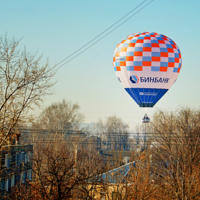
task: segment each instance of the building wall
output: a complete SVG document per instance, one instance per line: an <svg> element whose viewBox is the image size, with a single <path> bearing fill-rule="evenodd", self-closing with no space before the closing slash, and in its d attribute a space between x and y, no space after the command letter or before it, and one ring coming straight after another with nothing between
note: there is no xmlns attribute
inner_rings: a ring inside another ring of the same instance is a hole
<svg viewBox="0 0 200 200"><path fill-rule="evenodd" d="M32 164L33 146L31 145L11 145L7 146L3 146L1 151L0 154L0 161L1 159L0 166L0 192L3 193L7 191L7 192L13 187L21 182L22 183L26 183L27 180L32 180Z"/></svg>

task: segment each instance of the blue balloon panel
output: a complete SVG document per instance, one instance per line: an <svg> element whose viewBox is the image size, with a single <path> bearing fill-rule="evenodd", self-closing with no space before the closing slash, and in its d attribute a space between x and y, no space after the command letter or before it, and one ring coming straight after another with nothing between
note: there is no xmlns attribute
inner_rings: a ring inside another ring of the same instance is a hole
<svg viewBox="0 0 200 200"><path fill-rule="evenodd" d="M125 89L129 94L136 102L140 107L153 107L159 100L168 90L169 89L165 89L149 88L125 88Z"/></svg>

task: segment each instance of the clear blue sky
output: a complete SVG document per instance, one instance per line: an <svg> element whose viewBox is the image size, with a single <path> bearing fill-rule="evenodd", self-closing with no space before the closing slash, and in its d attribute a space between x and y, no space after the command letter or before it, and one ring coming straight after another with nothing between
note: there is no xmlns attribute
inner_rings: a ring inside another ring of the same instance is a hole
<svg viewBox="0 0 200 200"><path fill-rule="evenodd" d="M200 43L199 37L200 29L200 0L154 0L153 2L121 26L85 52L61 68L60 68L55 77L58 82L55 86L55 94L51 96L46 97L43 107L47 106L54 102L60 101L64 99L79 103L81 107L81 111L85 116L85 123L96 122L98 119L115 114L129 124L130 128L134 129L135 124L140 123L143 116L146 112L144 108L139 108L138 106L126 92L118 81L115 75L112 64L112 57L114 50L117 45L124 37L133 33L146 31L162 33L175 41L181 50L183 61L182 69L177 81L172 87L154 107L146 111L150 117L156 109L173 110L180 106L190 106L194 108L199 108L200 102L200 77L199 51ZM51 65L55 65L89 41L114 23L143 1L141 0L103 0L99 1L89 0L28 0L8 0L10 1L0 0L0 35L2 36L7 32L8 36L18 39L23 38L21 45L26 47L28 51L34 52L38 50L38 54L43 54L44 61L48 57Z"/></svg>

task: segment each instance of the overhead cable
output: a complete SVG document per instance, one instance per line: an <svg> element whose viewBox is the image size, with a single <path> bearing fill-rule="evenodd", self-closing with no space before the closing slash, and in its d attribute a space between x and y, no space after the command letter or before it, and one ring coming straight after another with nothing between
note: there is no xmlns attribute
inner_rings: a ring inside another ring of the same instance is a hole
<svg viewBox="0 0 200 200"><path fill-rule="evenodd" d="M106 32L122 20L126 17L131 13L141 6L143 4L147 1L146 0L144 1L133 9L128 13L112 25L101 33L87 43L77 50L64 59L54 66L55 70L57 70L68 63L87 50L100 41L108 35L119 27L127 21L138 13L151 3L153 0L146 4L141 8L117 26L107 33ZM100 37L100 36L104 34L105 32L106 34L96 41L94 43L93 41ZM89 46L88 46L91 42L92 44ZM84 49L87 45L88 47ZM77 55L74 54L78 53ZM75 55L74 57L71 56ZM67 61L64 63L62 62ZM82 50L83 49L85 50ZM80 51L81 50L83 51Z"/></svg>

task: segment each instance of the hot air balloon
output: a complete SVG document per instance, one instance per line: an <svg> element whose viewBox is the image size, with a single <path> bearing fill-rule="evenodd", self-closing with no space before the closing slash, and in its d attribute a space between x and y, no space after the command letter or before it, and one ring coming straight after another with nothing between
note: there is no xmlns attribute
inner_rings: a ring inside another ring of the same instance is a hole
<svg viewBox="0 0 200 200"><path fill-rule="evenodd" d="M180 50L174 41L168 37L164 35L153 32L143 32L132 34L124 38L121 43L118 44L114 52L113 59L113 64L114 70L118 79L121 83L124 88L140 107L153 107L170 88L176 80L180 72L182 65L182 61L181 54Z"/></svg>

